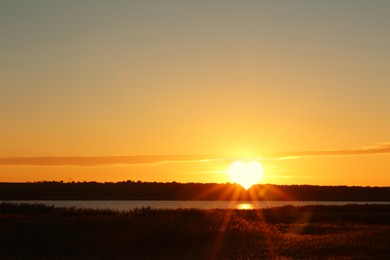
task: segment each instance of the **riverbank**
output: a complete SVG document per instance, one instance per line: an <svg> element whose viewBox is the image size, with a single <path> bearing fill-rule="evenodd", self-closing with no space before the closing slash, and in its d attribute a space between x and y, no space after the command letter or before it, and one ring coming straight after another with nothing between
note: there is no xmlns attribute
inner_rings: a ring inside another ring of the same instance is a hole
<svg viewBox="0 0 390 260"><path fill-rule="evenodd" d="M254 210L198 210L194 209L162 210L146 208L120 212L116 211L50 207L41 205L35 205L2 203L0 207L0 258L5 259L154 259L234 259L317 258L368 258L383 259L390 254L390 205L369 205L282 207Z"/></svg>

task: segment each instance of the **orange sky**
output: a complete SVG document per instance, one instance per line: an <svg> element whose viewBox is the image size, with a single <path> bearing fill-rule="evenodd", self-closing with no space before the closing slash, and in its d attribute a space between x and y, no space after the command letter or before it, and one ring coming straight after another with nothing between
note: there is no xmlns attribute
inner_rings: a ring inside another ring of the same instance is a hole
<svg viewBox="0 0 390 260"><path fill-rule="evenodd" d="M390 153L388 148L390 128L390 77L388 71L390 59L390 19L388 13L390 2L384 1L262 1L184 2L180 1L116 2L95 1L51 3L27 0L0 4L0 32L2 36L0 67L0 181L74 180L79 181L119 181L126 180L200 182L225 182L230 180L226 172L231 162L238 159L260 159L265 169L263 182L283 184L357 185L390 186ZM142 156L120 161L117 156Z"/></svg>
<svg viewBox="0 0 390 260"><path fill-rule="evenodd" d="M373 186L387 186L388 174L384 169L390 169L390 144L384 144L376 146L358 149L342 150L310 151L301 151L265 154L261 157L246 157L206 155L202 156L188 155L152 156L112 156L64 157L6 157L0 158L0 167L4 170L3 181L28 181L45 180L68 181L113 181L134 180L168 182L174 181L181 182L232 182L228 172L229 165L236 159L243 159L247 161L256 160L262 162L265 172L262 183L290 184L352 185Z"/></svg>

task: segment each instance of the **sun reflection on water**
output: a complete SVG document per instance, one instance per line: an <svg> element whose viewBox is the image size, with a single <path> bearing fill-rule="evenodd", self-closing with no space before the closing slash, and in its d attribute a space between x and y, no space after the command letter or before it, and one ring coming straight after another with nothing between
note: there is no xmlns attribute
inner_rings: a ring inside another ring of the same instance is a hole
<svg viewBox="0 0 390 260"><path fill-rule="evenodd" d="M254 208L252 203L240 203L238 204L237 204L236 208L242 210L250 210Z"/></svg>

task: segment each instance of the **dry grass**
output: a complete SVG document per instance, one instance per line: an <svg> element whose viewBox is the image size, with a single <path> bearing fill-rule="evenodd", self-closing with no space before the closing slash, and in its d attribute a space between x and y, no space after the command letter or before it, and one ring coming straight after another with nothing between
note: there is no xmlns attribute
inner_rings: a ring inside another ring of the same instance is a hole
<svg viewBox="0 0 390 260"><path fill-rule="evenodd" d="M190 209L168 210L157 210L146 208L125 212L49 207L41 205L28 205L0 204L0 259L7 259L222 259L311 259L316 258L351 259L382 259L390 255L390 205L284 207L259 210L202 210Z"/></svg>

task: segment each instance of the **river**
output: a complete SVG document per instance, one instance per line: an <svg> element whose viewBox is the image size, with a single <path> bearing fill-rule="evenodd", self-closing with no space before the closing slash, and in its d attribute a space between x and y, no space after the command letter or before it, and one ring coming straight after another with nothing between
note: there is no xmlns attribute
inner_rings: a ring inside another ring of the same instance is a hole
<svg viewBox="0 0 390 260"><path fill-rule="evenodd" d="M63 200L49 201L45 200L39 201L32 201L25 200L21 201L0 201L0 203L3 202L37 204L42 204L51 206L62 207L88 208L91 209L108 209L121 211L126 210L130 210L138 208L149 207L155 209L177 209L184 208L207 209L258 209L272 207L276 207L288 205L296 206L317 205L336 205L359 204L390 204L390 202L378 202L340 201L180 201L176 200L168 201L146 200L117 200L113 201L101 200L96 201L92 200L85 201L81 200L80 201L76 200L72 201L68 200Z"/></svg>

